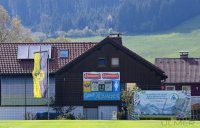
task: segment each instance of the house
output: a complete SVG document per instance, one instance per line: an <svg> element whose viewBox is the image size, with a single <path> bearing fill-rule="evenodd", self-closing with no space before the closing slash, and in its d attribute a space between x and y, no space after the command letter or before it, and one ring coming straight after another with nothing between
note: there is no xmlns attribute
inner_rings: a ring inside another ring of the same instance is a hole
<svg viewBox="0 0 200 128"><path fill-rule="evenodd" d="M82 114L87 119L112 119L113 113L116 113L121 105L120 98L120 93L121 89L126 89L138 86L143 89L159 90L163 81L167 78L163 71L154 65L122 45L121 37L107 37L99 43L83 42L85 43L73 43L75 42L67 43L1 43L0 46L0 111L0 119L25 119L25 114L30 113L34 115L39 112L47 112L48 108L46 98L39 99L33 98L33 82L32 78L33 62L33 56L34 52L45 51L49 52L49 71L50 77L49 76L50 96L55 97L55 104L61 106L76 106L76 109L72 112L76 115ZM94 88L92 89L87 87L93 82Z"/></svg>
<svg viewBox="0 0 200 128"><path fill-rule="evenodd" d="M147 90L160 90L163 81L167 78L163 71L158 68L146 60L130 50L124 46L122 42L121 37L108 37L103 40L78 57L61 68L56 72L55 80L56 82L56 93L55 97L57 105L66 106L70 105L77 106L82 109L84 115L86 119L112 119L113 113L119 111L121 104L120 97L120 90L116 92L114 87L116 82L114 81L120 80L120 88L122 89L137 86L142 89Z"/></svg>
<svg viewBox="0 0 200 128"><path fill-rule="evenodd" d="M55 96L55 72L63 66L79 56L97 44L95 43L87 42L77 43L71 42L73 43L0 43L0 114L0 119L25 119L25 113L29 113L31 112L34 116L38 112L47 112L47 99L43 98L41 99L37 99L33 98L33 88L32 73L34 65L33 62L33 53L39 51L49 50L50 59L49 61L50 85L50 96Z"/></svg>
<svg viewBox="0 0 200 128"><path fill-rule="evenodd" d="M195 58L189 57L189 52L185 51L181 51L180 54L180 58L156 58L155 61L155 65L164 71L168 77L164 83L162 89L169 90L176 90L191 91L191 94L192 98L191 103L194 104L200 103L200 58Z"/></svg>

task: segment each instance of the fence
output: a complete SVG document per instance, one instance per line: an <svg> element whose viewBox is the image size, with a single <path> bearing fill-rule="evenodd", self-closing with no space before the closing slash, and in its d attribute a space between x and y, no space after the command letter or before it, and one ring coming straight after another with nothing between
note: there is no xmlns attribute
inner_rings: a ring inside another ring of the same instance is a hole
<svg viewBox="0 0 200 128"><path fill-rule="evenodd" d="M146 119L144 120L151 119L174 119L175 116L158 118L160 116L133 116L133 113L128 112L129 103L121 101L84 101L83 98L83 92L72 92L78 95L75 97L65 97L61 99L65 100L72 98L74 99L82 97L82 102L77 101L77 105L72 104L64 105L57 105L55 99L56 93L66 93L65 90L59 91L56 90L56 86L60 86L55 84L55 80L54 76L50 76L49 89L50 93L49 97L50 105L48 108L48 98L43 98L39 99L33 98L33 82L31 76L5 76L1 78L0 88L1 92L0 120L11 120L44 119L51 119L92 119L99 120L122 119ZM183 118L185 119L196 120L200 119L200 96L191 96L191 118ZM160 87L156 85L137 85L142 87L142 90L159 90ZM122 82L121 86L121 90L126 88ZM96 102L99 104L90 106L90 102L94 103ZM80 88L83 91L83 87L81 83ZM68 101L64 101L65 103Z"/></svg>

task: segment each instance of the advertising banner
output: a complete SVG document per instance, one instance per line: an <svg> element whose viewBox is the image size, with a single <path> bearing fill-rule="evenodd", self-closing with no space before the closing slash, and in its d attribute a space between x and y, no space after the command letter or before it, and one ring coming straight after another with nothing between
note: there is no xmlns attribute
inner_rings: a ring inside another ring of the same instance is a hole
<svg viewBox="0 0 200 128"><path fill-rule="evenodd" d="M141 115L170 115L182 117L186 117L186 116L190 115L191 111L191 94L190 92L182 91L139 91L134 93L134 114Z"/></svg>
<svg viewBox="0 0 200 128"><path fill-rule="evenodd" d="M84 72L83 75L83 91L84 97L83 95L84 100L89 100L93 101L98 100L120 100L120 73L118 72Z"/></svg>

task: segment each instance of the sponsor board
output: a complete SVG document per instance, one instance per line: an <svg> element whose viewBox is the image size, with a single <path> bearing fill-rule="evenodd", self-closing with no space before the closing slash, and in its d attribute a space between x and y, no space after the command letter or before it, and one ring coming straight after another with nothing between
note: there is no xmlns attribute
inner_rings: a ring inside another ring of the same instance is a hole
<svg viewBox="0 0 200 128"><path fill-rule="evenodd" d="M83 75L83 89L84 97L83 95L84 100L120 100L120 73L118 72L84 72Z"/></svg>
<svg viewBox="0 0 200 128"><path fill-rule="evenodd" d="M185 118L190 116L191 112L191 94L190 92L182 91L165 91L161 90L163 91L141 91L135 92L134 97L134 107L133 105L134 113L135 115L139 115L144 116L151 115L155 116L156 115L175 116L182 118Z"/></svg>

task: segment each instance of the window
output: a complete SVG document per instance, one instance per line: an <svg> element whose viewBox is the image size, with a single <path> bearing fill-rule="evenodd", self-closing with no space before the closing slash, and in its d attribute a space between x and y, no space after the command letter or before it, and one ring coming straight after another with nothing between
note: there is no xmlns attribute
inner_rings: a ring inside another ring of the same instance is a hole
<svg viewBox="0 0 200 128"><path fill-rule="evenodd" d="M131 91L135 89L137 89L137 84L135 83L126 83L126 89L127 91Z"/></svg>
<svg viewBox="0 0 200 128"><path fill-rule="evenodd" d="M103 58L99 58L98 61L98 66L105 66L105 59Z"/></svg>
<svg viewBox="0 0 200 128"><path fill-rule="evenodd" d="M191 91L191 87L189 86L182 86L182 91Z"/></svg>
<svg viewBox="0 0 200 128"><path fill-rule="evenodd" d="M175 86L166 86L166 90L175 90Z"/></svg>
<svg viewBox="0 0 200 128"><path fill-rule="evenodd" d="M60 58L68 58L69 54L68 50L60 50L59 55Z"/></svg>
<svg viewBox="0 0 200 128"><path fill-rule="evenodd" d="M111 61L111 65L114 66L119 66L119 58L112 58Z"/></svg>

